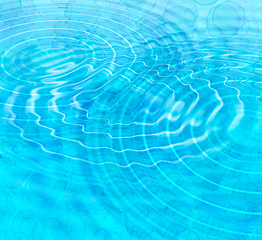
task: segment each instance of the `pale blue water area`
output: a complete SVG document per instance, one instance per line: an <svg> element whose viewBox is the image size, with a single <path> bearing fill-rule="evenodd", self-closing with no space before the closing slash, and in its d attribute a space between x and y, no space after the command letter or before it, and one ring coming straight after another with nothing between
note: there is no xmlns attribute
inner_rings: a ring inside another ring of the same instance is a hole
<svg viewBox="0 0 262 240"><path fill-rule="evenodd" d="M0 230L0 240L167 240L190 240L233 239L250 240L262 239L262 44L262 1L178 0L64 1L0 0Z"/></svg>

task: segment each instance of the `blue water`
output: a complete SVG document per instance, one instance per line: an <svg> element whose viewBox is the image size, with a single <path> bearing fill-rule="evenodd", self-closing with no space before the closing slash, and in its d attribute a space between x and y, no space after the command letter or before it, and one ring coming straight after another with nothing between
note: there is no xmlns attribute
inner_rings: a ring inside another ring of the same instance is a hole
<svg viewBox="0 0 262 240"><path fill-rule="evenodd" d="M262 41L262 1L178 0L164 0L72 1L0 0L0 235L0 240L129 240L236 239L249 240L262 239Z"/></svg>

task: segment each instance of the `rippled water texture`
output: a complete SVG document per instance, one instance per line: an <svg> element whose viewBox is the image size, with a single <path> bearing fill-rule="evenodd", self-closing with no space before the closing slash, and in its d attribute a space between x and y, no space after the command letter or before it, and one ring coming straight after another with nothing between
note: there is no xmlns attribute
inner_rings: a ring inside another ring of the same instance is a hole
<svg viewBox="0 0 262 240"><path fill-rule="evenodd" d="M262 53L262 1L176 0L166 1L162 0L80 1L64 1L0 0L0 227L0 239L7 240L114 240L229 239L262 239Z"/></svg>

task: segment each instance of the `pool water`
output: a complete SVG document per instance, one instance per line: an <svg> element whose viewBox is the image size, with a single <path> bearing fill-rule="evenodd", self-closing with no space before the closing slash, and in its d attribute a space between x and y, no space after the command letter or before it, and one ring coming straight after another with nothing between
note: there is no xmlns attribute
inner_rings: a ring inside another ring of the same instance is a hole
<svg viewBox="0 0 262 240"><path fill-rule="evenodd" d="M261 45L262 5L257 1L222 1L212 0L158 1L154 0L84 1L35 1L1 0L0 5L0 231L0 239L39 240L96 240L223 239L262 239L262 56Z"/></svg>

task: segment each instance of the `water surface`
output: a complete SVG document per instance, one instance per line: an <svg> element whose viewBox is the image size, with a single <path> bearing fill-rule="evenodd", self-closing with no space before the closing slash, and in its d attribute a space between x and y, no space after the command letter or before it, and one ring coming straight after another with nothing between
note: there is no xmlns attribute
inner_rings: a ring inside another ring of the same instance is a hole
<svg viewBox="0 0 262 240"><path fill-rule="evenodd" d="M8 1L4 0L0 4L0 174L0 239L34 240L137 239L141 240L170 239L262 239L262 177L262 86L261 71L262 67L261 50L261 10L259 2L209 1L168 1L142 0L66 2Z"/></svg>

